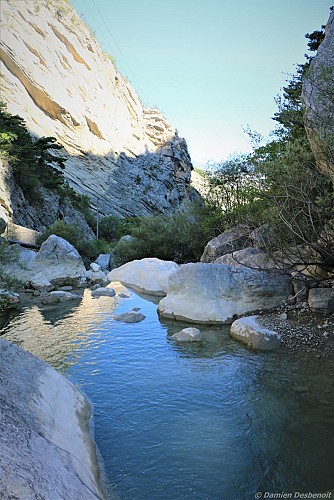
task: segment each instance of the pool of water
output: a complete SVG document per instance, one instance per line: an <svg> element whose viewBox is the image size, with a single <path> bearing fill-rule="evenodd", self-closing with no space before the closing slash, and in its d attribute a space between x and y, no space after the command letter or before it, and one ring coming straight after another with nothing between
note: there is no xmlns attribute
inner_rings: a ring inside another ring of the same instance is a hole
<svg viewBox="0 0 334 500"><path fill-rule="evenodd" d="M252 499L257 492L325 492L333 489L334 439L334 370L331 360L320 359L310 354L288 354L284 351L262 353L249 350L229 337L229 327L200 327L205 339L201 344L177 344L169 337L188 324L158 319L155 303L119 286L118 290L128 293L129 298L91 297L90 290L85 290L81 303L38 307L34 304L26 307L0 331L4 338L17 344L46 361L78 384L91 400L94 408L95 438L103 459L110 498L125 500ZM114 315L128 311L137 306L147 318L139 324L123 324L112 319Z"/></svg>

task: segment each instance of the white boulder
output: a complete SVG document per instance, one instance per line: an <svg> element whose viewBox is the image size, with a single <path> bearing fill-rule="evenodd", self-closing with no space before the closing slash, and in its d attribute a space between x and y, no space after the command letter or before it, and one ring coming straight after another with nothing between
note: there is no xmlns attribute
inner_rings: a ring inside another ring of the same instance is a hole
<svg viewBox="0 0 334 500"><path fill-rule="evenodd" d="M271 309L280 305L290 295L290 278L283 274L275 274L249 269L232 267L221 264L198 263L180 265L179 270L170 276L167 296L159 302L158 311L163 317L202 323L220 324L231 323L235 317L263 309Z"/></svg>
<svg viewBox="0 0 334 500"><path fill-rule="evenodd" d="M37 254L35 251L24 248L17 244L15 244L8 247L7 253L8 261L6 262L0 262L0 268L7 274L23 282L25 281L29 281L33 273L34 260L35 260Z"/></svg>
<svg viewBox="0 0 334 500"><path fill-rule="evenodd" d="M244 343L248 346L256 349L265 350L270 350L278 348L281 343L281 335L274 331L263 327L260 322L260 316L251 316L238 319L231 324L230 335L234 338Z"/></svg>
<svg viewBox="0 0 334 500"><path fill-rule="evenodd" d="M185 328L171 336L171 340L172 339L178 342L201 342L203 339L202 335L199 329L191 327L187 327L189 328Z"/></svg>
<svg viewBox="0 0 334 500"><path fill-rule="evenodd" d="M41 272L34 275L30 281L31 286L36 290L45 291L47 291L46 292L54 290L54 287L50 282L45 276L46 275L42 272Z"/></svg>
<svg viewBox="0 0 334 500"><path fill-rule="evenodd" d="M164 296L168 289L168 282L171 275L177 271L179 267L175 262L162 260L155 258L143 258L145 259L131 261L111 271L108 275L109 281L119 281L125 285L144 293L160 296Z"/></svg>
<svg viewBox="0 0 334 500"><path fill-rule="evenodd" d="M62 238L52 234L42 245L34 260L33 269L34 273L40 272L44 273L45 277L53 284L62 285L72 284L78 282L81 278L85 276L86 271L81 257L75 248L67 241Z"/></svg>
<svg viewBox="0 0 334 500"><path fill-rule="evenodd" d="M94 262L90 264L90 268L93 272L97 272L101 271L101 269L100 265Z"/></svg>
<svg viewBox="0 0 334 500"><path fill-rule="evenodd" d="M106 273L101 270L95 271L93 269L89 269L89 270L85 272L85 276L87 280L88 280L92 283L107 283L108 281L108 279Z"/></svg>
<svg viewBox="0 0 334 500"><path fill-rule="evenodd" d="M96 261L96 265L97 263L100 267L102 269L106 271L109 270L110 262L110 254L101 254L97 257Z"/></svg>

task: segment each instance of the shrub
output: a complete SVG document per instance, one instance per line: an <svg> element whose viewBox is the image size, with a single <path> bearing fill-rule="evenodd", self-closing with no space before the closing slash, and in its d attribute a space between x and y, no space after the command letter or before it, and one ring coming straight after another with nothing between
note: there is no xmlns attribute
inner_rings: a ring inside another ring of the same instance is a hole
<svg viewBox="0 0 334 500"><path fill-rule="evenodd" d="M102 219L99 224L99 230L101 238L105 239L106 241L111 242L118 241L123 235L131 234L133 229L140 224L142 217L129 217L121 218L114 216L107 216Z"/></svg>
<svg viewBox="0 0 334 500"><path fill-rule="evenodd" d="M49 236L53 234L57 236L61 237L70 243L76 248L77 248L80 242L83 238L83 234L79 228L76 225L67 223L62 220L58 220L52 225L41 233L38 237L37 244L41 245Z"/></svg>
<svg viewBox="0 0 334 500"><path fill-rule="evenodd" d="M202 254L206 243L221 231L217 228L220 224L220 214L211 207L206 206L199 203L193 203L188 206L186 210L179 210L169 216L157 216L136 218L136 225L132 227L130 233L133 238L128 241L122 241L115 246L114 251L117 266L131 260L149 257L156 257L165 260L172 260L179 263L189 262L198 260Z"/></svg>
<svg viewBox="0 0 334 500"><path fill-rule="evenodd" d="M78 243L76 248L80 254L83 258L85 263L95 261L99 254L104 253L110 253L110 244L102 239L95 239L93 240L82 240Z"/></svg>

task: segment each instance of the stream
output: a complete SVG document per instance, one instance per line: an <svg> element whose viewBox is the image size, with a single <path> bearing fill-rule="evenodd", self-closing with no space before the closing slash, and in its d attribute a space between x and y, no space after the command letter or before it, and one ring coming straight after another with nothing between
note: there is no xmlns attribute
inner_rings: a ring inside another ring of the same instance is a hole
<svg viewBox="0 0 334 500"><path fill-rule="evenodd" d="M3 337L38 356L78 384L91 401L94 409L94 436L103 460L108 497L123 500L186 500L190 499L227 500L253 499L255 493L300 492L326 492L334 489L334 368L331 359L321 359L310 353L260 352L250 350L229 337L229 326L198 326L205 337L202 343L176 343L169 337L189 324L159 318L155 301L117 284L117 293L124 292L128 297L92 297L89 289L84 290L82 301L45 306L30 302L0 331ZM133 309L140 308L146 319L140 323L128 324L113 320L113 316Z"/></svg>

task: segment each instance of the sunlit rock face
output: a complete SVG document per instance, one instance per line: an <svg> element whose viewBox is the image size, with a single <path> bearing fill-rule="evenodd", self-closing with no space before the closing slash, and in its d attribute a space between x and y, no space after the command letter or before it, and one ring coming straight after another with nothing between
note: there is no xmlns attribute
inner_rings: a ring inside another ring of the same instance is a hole
<svg viewBox="0 0 334 500"><path fill-rule="evenodd" d="M157 109L145 109L132 85L119 73L110 59L101 49L88 28L66 0L22 0L18 1L1 0L1 9L1 99L7 103L9 112L23 117L32 133L37 136L54 136L65 148L67 158L65 176L76 190L89 195L94 205L98 204L100 212L120 215L147 214L172 211L184 200L189 197L190 187L191 162L184 139L180 138Z"/></svg>
<svg viewBox="0 0 334 500"><path fill-rule="evenodd" d="M305 106L305 124L308 137L319 169L334 180L334 106L333 102L334 82L334 11L332 11L326 26L326 35L318 50L316 55L313 60L303 86L303 99Z"/></svg>

